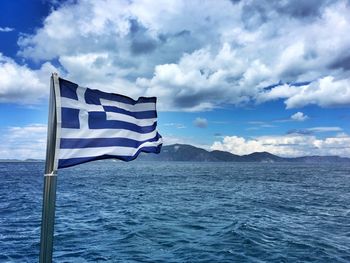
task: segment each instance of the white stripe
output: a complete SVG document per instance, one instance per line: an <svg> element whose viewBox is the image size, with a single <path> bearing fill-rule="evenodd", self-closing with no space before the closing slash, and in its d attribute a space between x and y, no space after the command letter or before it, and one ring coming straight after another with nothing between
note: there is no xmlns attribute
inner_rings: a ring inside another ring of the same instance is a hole
<svg viewBox="0 0 350 263"><path fill-rule="evenodd" d="M79 121L80 129L85 130L83 129L88 129L88 113L86 110L82 109L80 109L79 112ZM78 99L78 101L82 104L86 104L84 96L85 96L86 88L83 88L79 87L76 92Z"/></svg>
<svg viewBox="0 0 350 263"><path fill-rule="evenodd" d="M143 119L137 119L134 117L127 115L119 113L111 112L106 112L106 119L109 120L117 120L135 124L139 126L150 126L154 124L157 120L157 118Z"/></svg>
<svg viewBox="0 0 350 263"><path fill-rule="evenodd" d="M82 125L88 124L88 113L93 111L98 112L105 112L102 105L95 105L87 104L80 100L84 97L83 92L78 95L79 101L68 98L62 97L61 100L62 107L69 108L78 109L80 110L79 115L79 123L83 129ZM119 120L135 124L139 126L149 126L153 124L158 118L142 119L137 119L132 116L120 113L112 112L106 112L107 120ZM78 89L80 90L85 92L83 89Z"/></svg>
<svg viewBox="0 0 350 263"><path fill-rule="evenodd" d="M61 97L61 106L67 108L80 109L88 111L104 111L103 106L99 105L89 104L87 104L83 102L68 98L64 97Z"/></svg>
<svg viewBox="0 0 350 263"><path fill-rule="evenodd" d="M110 100L100 99L101 104L104 106L112 106L116 107L121 108L128 111L133 112L151 111L155 111L156 109L155 103L140 103L133 105L128 104L120 102L112 101Z"/></svg>
<svg viewBox="0 0 350 263"><path fill-rule="evenodd" d="M59 151L59 147L61 132L61 126L62 122L61 113L61 97L59 83L58 75L57 74L53 74L52 79L53 77L53 87L55 96L56 106L56 135L55 150L54 163L53 168L53 172L57 170L58 168Z"/></svg>
<svg viewBox="0 0 350 263"><path fill-rule="evenodd" d="M128 156L133 156L140 148L145 147L150 147L154 146L155 147L162 143L162 139L161 137L158 141L154 142L146 142L140 145L138 148L114 146L112 147L105 147L87 148L65 149L60 149L59 158L60 159L80 158L89 157L95 157L105 155Z"/></svg>
<svg viewBox="0 0 350 263"><path fill-rule="evenodd" d="M157 131L155 130L149 133L141 134L136 132L123 129L90 129L82 130L78 129L62 128L61 131L61 138L128 138L141 141L147 140L155 137L157 133Z"/></svg>

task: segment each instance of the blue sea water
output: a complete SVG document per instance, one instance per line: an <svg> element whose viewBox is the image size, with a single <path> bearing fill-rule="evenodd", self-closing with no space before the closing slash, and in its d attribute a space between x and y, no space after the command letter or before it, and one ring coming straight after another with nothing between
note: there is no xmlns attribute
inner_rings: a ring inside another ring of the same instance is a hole
<svg viewBox="0 0 350 263"><path fill-rule="evenodd" d="M134 162L128 163L105 161L91 163L59 171L57 194L54 251L54 262L336 262L350 262L350 164L272 164L250 163L214 163ZM43 182L43 163L0 163L0 262L38 262Z"/></svg>

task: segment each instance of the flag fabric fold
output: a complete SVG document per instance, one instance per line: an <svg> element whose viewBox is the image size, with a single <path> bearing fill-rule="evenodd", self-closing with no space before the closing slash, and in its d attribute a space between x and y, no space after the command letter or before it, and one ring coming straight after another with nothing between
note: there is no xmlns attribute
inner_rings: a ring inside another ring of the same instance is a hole
<svg viewBox="0 0 350 263"><path fill-rule="evenodd" d="M162 137L157 131L157 122L156 97L141 97L137 100L121 95L85 88L64 79L58 78L55 88L56 107L57 119L56 142L56 148L55 157L57 169L68 167L95 160L114 158L126 161L134 160L141 152L150 153L159 153L162 145Z"/></svg>

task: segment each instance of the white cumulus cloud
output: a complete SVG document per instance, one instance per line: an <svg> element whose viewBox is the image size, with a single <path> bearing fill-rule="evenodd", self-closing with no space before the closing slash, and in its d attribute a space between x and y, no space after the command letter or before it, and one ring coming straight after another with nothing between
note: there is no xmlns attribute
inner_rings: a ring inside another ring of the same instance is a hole
<svg viewBox="0 0 350 263"><path fill-rule="evenodd" d="M0 159L44 159L45 157L46 142L46 138L47 126L43 124L33 124L22 127L10 127L2 129L2 136L0 136Z"/></svg>
<svg viewBox="0 0 350 263"><path fill-rule="evenodd" d="M0 32L9 32L14 31L14 28L6 27L0 27Z"/></svg>
<svg viewBox="0 0 350 263"><path fill-rule="evenodd" d="M322 78L317 81L305 86L300 87L297 93L291 96L285 101L287 108L296 108L305 106L310 104L314 104L325 107L333 106L350 105L350 79L340 79L336 80L331 75L326 77Z"/></svg>
<svg viewBox="0 0 350 263"><path fill-rule="evenodd" d="M339 132L343 131L343 129L339 127L311 127L313 128L309 128L306 130L313 132Z"/></svg>
<svg viewBox="0 0 350 263"><path fill-rule="evenodd" d="M297 121L304 121L309 118L308 117L308 116L301 112L296 112L298 113L293 114L291 117L292 120Z"/></svg>
<svg viewBox="0 0 350 263"><path fill-rule="evenodd" d="M50 82L50 77L52 72L57 72L57 69L48 62L41 65L40 69L34 71L25 65L20 65L10 58L5 56L0 53L0 102L34 103L38 102L39 99L48 97Z"/></svg>
<svg viewBox="0 0 350 263"><path fill-rule="evenodd" d="M285 102L287 108L299 108L312 104L325 107L350 105L349 77L350 65L350 33L350 7L348 1L343 0L331 1L313 1L308 4L295 3L291 1L203 1L168 1L164 4L150 1L115 1L107 0L97 1L88 0L84 1L69 1L58 6L43 20L43 25L32 34L20 36L18 56L33 60L42 65L53 59L57 59L66 77L84 86L107 89L134 97L142 95L157 96L160 110L177 110L196 111L207 110L229 104L237 105L281 99ZM21 94L25 92L18 84L3 90L3 95L9 102L13 97L10 92ZM17 66L32 75L38 74L37 70L31 70L24 65ZM40 98L41 94L34 91L32 97Z"/></svg>
<svg viewBox="0 0 350 263"><path fill-rule="evenodd" d="M261 152L266 151L280 156L293 157L308 155L335 155L347 157L350 157L350 136L346 135L324 138L323 140L312 135L308 135L288 134L290 135L276 136L264 136L248 139L236 136L225 136L222 141L216 141L212 144L211 149L214 150L228 151L234 154L243 155L255 152Z"/></svg>

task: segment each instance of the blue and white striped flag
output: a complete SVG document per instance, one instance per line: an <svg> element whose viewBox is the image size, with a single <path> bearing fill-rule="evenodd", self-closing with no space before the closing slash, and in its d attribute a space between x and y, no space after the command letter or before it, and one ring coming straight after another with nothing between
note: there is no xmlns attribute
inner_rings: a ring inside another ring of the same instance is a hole
<svg viewBox="0 0 350 263"><path fill-rule="evenodd" d="M156 97L141 97L136 101L128 97L124 96L81 87L76 84L57 77L55 87L56 106L57 118L56 143L55 160L57 169L68 167L95 160L111 158L115 158L126 161L130 161L136 158L140 152L155 153L159 153L162 145L162 138L156 129L157 124Z"/></svg>

